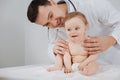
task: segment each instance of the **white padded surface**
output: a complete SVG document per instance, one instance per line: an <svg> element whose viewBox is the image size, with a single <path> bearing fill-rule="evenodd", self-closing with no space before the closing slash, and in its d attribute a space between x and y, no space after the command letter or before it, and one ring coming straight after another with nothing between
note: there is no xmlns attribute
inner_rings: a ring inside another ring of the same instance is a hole
<svg viewBox="0 0 120 80"><path fill-rule="evenodd" d="M42 66L38 65L31 65L29 66L23 66L19 67L7 68L0 69L0 80L120 80L120 66L110 65L101 65L99 70L98 73L92 76L86 76L82 75L78 72L77 71L73 73L69 74L64 74L63 71L59 71L47 72L46 68L50 67L46 65Z"/></svg>

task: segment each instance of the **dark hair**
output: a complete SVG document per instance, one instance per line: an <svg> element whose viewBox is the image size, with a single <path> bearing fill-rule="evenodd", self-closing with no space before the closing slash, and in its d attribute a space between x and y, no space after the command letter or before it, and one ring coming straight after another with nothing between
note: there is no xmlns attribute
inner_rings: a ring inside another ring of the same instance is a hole
<svg viewBox="0 0 120 80"><path fill-rule="evenodd" d="M50 5L50 2L47 0L32 0L28 7L27 16L29 21L30 19L31 22L35 22L36 19L38 14L38 6L43 6Z"/></svg>

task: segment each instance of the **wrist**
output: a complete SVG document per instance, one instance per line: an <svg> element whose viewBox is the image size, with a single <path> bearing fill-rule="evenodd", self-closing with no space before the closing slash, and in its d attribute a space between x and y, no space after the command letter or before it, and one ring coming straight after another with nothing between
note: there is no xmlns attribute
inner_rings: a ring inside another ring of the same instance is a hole
<svg viewBox="0 0 120 80"><path fill-rule="evenodd" d="M117 43L116 39L112 36L108 36L109 41L111 45L115 45Z"/></svg>

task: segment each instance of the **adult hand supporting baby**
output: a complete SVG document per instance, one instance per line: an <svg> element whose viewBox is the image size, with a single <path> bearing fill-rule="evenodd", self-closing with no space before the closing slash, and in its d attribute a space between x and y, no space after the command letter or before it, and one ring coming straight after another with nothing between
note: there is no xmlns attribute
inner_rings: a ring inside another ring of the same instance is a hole
<svg viewBox="0 0 120 80"><path fill-rule="evenodd" d="M89 54L96 54L102 52L106 50L115 44L116 44L116 40L111 36L106 36L104 37L88 37L88 38L84 40L84 42L83 47L84 45L86 52L87 50Z"/></svg>
<svg viewBox="0 0 120 80"><path fill-rule="evenodd" d="M58 39L53 49L53 52L56 54L62 54L62 56L67 48L68 50L68 45L67 41L66 41L62 39Z"/></svg>

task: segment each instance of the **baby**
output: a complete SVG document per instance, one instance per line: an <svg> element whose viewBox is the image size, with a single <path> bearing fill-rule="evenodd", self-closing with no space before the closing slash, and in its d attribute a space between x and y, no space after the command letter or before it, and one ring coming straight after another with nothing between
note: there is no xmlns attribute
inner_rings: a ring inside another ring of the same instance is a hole
<svg viewBox="0 0 120 80"><path fill-rule="evenodd" d="M56 56L55 66L51 68L48 69L48 71L61 70L63 67L63 65L65 69L64 70L65 73L69 73L73 72L73 70L72 65L75 69L76 66L77 70L78 70L83 74L88 76L91 75L95 74L98 70L99 69L99 65L97 61L96 62L97 54L95 55L90 55L87 53L82 45L84 41L87 37L86 34L85 34L88 28L88 23L85 16L82 13L78 12L72 12L68 14L65 19L65 28L68 38L68 40L66 40L68 43L69 49L66 49L64 53L66 54L62 55L58 54Z"/></svg>

